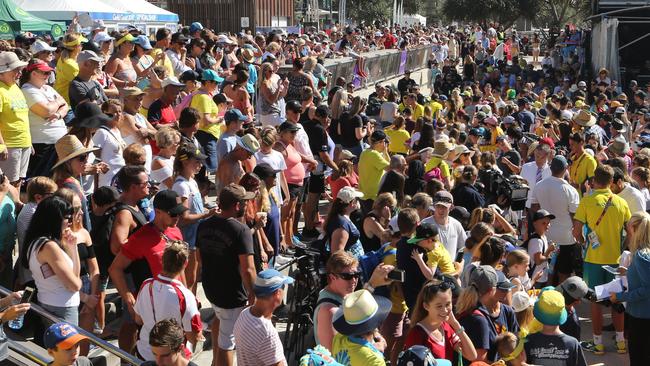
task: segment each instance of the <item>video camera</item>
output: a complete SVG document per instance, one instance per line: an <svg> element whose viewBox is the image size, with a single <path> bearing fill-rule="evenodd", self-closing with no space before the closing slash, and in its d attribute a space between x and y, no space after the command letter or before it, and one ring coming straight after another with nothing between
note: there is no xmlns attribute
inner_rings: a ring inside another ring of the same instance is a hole
<svg viewBox="0 0 650 366"><path fill-rule="evenodd" d="M512 176L508 178L504 177L503 174L495 170L492 169L481 172L479 179L485 188L484 193L486 197L492 197L495 199L502 196L507 198L513 211L523 210L528 196L529 187L527 185L525 180L519 176Z"/></svg>
<svg viewBox="0 0 650 366"><path fill-rule="evenodd" d="M587 293L584 298L585 299L591 302L608 307L612 307L617 313L623 313L625 312L625 308L623 304L621 303L613 303L608 299L602 300L598 300L598 299L594 291L595 290L589 289Z"/></svg>

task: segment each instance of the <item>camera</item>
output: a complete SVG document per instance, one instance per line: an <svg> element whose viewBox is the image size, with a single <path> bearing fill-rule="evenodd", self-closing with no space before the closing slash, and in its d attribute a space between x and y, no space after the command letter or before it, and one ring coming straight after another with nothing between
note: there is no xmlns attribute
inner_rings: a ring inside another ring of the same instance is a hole
<svg viewBox="0 0 650 366"><path fill-rule="evenodd" d="M591 302L602 305L607 307L611 307L618 313L623 313L625 312L625 308L623 304L621 303L613 303L608 299L602 300L598 300L598 299L594 291L595 290L589 289L587 293L584 298L585 299Z"/></svg>
<svg viewBox="0 0 650 366"><path fill-rule="evenodd" d="M484 186L484 194L489 201L496 201L497 198L502 196L507 198L513 211L523 210L528 196L529 187L527 185L525 180L519 176L504 177L502 173L492 169L479 172L479 180Z"/></svg>

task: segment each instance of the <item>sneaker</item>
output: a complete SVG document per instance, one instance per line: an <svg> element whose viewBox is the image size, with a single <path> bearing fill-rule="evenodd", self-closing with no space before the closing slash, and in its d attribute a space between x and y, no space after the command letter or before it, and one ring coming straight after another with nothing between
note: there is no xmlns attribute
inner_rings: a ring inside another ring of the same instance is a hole
<svg viewBox="0 0 650 366"><path fill-rule="evenodd" d="M586 341L580 342L581 347L585 350L593 353L596 355L604 355L605 353L604 345L602 344L595 344L592 339L592 341Z"/></svg>
<svg viewBox="0 0 650 366"><path fill-rule="evenodd" d="M302 242L299 237L294 235L292 238L292 241L294 245L302 245Z"/></svg>
<svg viewBox="0 0 650 366"><path fill-rule="evenodd" d="M617 341L616 344L617 351L620 355L621 354L627 353L626 342L624 341Z"/></svg>

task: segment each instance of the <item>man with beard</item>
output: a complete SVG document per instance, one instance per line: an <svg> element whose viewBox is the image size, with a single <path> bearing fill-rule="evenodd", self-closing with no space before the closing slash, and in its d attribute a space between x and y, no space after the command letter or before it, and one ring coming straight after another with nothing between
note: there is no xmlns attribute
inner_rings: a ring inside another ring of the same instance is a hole
<svg viewBox="0 0 650 366"><path fill-rule="evenodd" d="M252 305L255 301L255 296L253 290L256 274L253 259L253 240L251 230L242 222L247 202L255 197L254 192L248 192L241 186L231 183L222 189L219 196L220 215L211 217L200 224L197 235L197 244L202 260L202 265L203 286L206 296L213 306L218 321L213 322L212 337L214 353L213 358L218 366L229 366L233 365L235 350L234 325L239 315L247 305Z"/></svg>

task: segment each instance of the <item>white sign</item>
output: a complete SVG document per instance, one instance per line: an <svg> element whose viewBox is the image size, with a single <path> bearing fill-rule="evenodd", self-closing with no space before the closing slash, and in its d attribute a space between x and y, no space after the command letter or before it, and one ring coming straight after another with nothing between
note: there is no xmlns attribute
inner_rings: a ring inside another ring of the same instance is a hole
<svg viewBox="0 0 650 366"><path fill-rule="evenodd" d="M249 21L249 17L241 17L241 26L242 28L246 28L250 26Z"/></svg>

